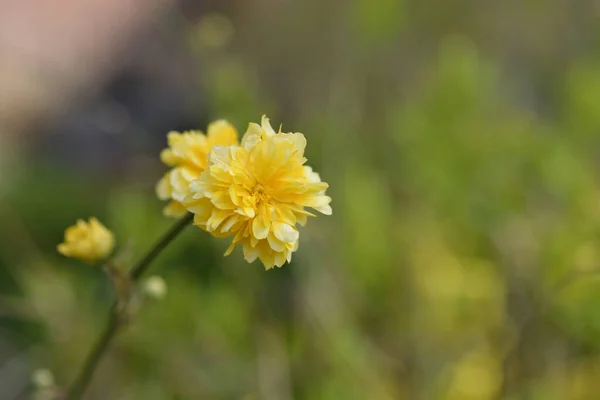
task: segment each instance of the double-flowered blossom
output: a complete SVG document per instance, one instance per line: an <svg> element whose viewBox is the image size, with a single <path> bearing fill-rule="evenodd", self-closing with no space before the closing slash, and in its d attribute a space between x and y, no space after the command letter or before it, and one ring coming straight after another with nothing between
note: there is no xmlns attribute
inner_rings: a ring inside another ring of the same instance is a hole
<svg viewBox="0 0 600 400"><path fill-rule="evenodd" d="M162 200L172 200L163 210L163 214L167 216L179 217L185 215L186 209L180 204L188 193L188 188L191 181L198 178L200 174L207 166L207 158L211 148L216 145L225 146L238 144L238 135L236 129L228 122L224 120L219 120L212 123L208 126L207 135L199 131L188 131L183 133L173 132L168 133L168 147L161 152L161 160L167 165L172 167L156 185L157 196Z"/></svg>
<svg viewBox="0 0 600 400"><path fill-rule="evenodd" d="M115 243L114 235L93 216L87 223L80 219L72 226L66 229L64 237L64 242L57 246L58 252L68 257L79 259L91 263L103 260L109 257L113 250Z"/></svg>
<svg viewBox="0 0 600 400"><path fill-rule="evenodd" d="M214 146L210 153L207 168L189 186L189 192L182 204L194 215L194 224L218 237L235 236L225 255L230 254L238 243L242 245L245 258L249 263L259 258L267 270L291 261L292 254L298 247L299 234L296 224L305 225L308 216L315 216L305 208L311 208L327 215L333 213L330 206L331 198L324 194L328 186L311 167L305 165L304 151L306 146L306 139L302 133L286 133L274 131L267 118L263 116L261 124L251 123L242 140L241 146Z"/></svg>

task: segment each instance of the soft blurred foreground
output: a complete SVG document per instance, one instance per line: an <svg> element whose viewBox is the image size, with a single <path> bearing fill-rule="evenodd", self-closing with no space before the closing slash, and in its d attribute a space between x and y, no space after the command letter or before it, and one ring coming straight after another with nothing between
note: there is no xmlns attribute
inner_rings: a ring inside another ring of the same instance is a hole
<svg viewBox="0 0 600 400"><path fill-rule="evenodd" d="M228 242L191 227L162 254L150 271L166 280L167 292L163 299L146 299L100 365L86 399L474 399L599 399L600 395L600 24L600 8L596 2L391 0L307 1L206 2L58 1L51 10L40 1L0 3L0 141L0 399L27 399L35 395L31 377L40 368L51 370L58 385L70 384L100 332L114 295L104 272L62 257L55 251L65 228L79 218L96 216L115 232L120 246L119 266L130 266L174 221L163 217L153 186L166 170L158 158L167 130L204 129L210 120L227 117L241 132L266 113L275 126L307 135L309 162L330 186L334 216L309 220L291 264L266 273L260 263L246 264L239 250L223 259Z"/></svg>

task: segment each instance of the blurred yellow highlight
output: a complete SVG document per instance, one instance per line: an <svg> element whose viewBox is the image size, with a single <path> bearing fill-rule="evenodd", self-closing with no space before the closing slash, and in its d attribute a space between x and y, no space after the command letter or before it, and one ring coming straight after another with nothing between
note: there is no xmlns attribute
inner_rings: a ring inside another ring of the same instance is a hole
<svg viewBox="0 0 600 400"><path fill-rule="evenodd" d="M502 366L500 361L496 355L487 348L483 348L468 353L459 359L452 369L452 375L447 393L443 398L447 400L491 400L496 398L502 379Z"/></svg>

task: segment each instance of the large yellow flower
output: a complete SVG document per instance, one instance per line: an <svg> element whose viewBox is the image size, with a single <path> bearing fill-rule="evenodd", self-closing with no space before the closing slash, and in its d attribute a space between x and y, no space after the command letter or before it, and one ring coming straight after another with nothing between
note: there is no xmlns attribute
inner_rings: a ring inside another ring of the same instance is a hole
<svg viewBox="0 0 600 400"><path fill-rule="evenodd" d="M241 146L216 146L210 151L208 168L190 184L190 193L183 203L189 211L195 214L194 224L218 237L235 236L225 255L229 255L237 244L242 244L245 258L249 263L259 258L267 269L277 266L281 267L286 261L290 262L292 254L298 247L299 234L295 224L305 225L307 216L315 216L304 208L309 207L327 215L331 215L330 198L324 194L328 184L321 181L319 175L305 165L304 151L307 141L302 133L275 133L267 118L263 116L261 125L251 123L242 140Z"/></svg>
<svg viewBox="0 0 600 400"><path fill-rule="evenodd" d="M79 259L91 263L105 259L110 255L114 247L115 243L114 235L93 216L87 223L81 219L74 225L66 229L64 237L64 243L59 244L57 247L58 252L68 257Z"/></svg>
<svg viewBox="0 0 600 400"><path fill-rule="evenodd" d="M162 200L172 200L163 210L164 215L168 216L179 217L183 216L187 211L181 204L188 192L189 183L198 177L207 165L207 157L211 148L216 145L227 146L237 144L238 136L236 129L228 122L224 120L218 120L208 125L207 136L200 131L188 131L183 133L173 132L168 133L168 141L169 147L163 150L160 156L162 161L167 165L173 167L156 185L157 196Z"/></svg>

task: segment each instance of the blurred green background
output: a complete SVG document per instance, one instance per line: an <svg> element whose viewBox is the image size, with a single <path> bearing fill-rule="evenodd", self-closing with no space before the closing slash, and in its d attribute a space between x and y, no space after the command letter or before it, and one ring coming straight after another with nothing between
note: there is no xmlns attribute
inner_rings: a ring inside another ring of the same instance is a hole
<svg viewBox="0 0 600 400"><path fill-rule="evenodd" d="M61 387L71 382L100 331L113 298L110 284L102 271L62 257L54 251L65 229L77 219L96 216L115 232L121 247L120 265L129 266L174 222L162 216L152 187L165 171L158 158L167 130L204 129L210 120L227 117L243 133L248 123L267 113L274 125L307 135L309 162L330 186L334 216L314 218L301 231L300 247L291 264L266 273L260 263L246 264L238 250L228 258L221 257L228 243L191 227L156 261L150 272L165 277L169 292L163 300L146 301L100 365L86 399L455 399L600 399L600 259L600 3L593 1L350 0L162 2L61 0L48 10L38 1L0 5L0 195L0 399L31 398L30 374L38 368L50 368Z"/></svg>

